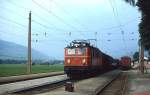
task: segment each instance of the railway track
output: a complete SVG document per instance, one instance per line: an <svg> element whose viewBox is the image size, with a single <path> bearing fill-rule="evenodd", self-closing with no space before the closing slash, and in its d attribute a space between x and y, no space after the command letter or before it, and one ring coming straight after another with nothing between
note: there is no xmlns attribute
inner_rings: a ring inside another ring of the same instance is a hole
<svg viewBox="0 0 150 95"><path fill-rule="evenodd" d="M48 83L37 86L36 86L29 88L18 91L15 91L10 94L12 95L33 95L41 93L47 92L51 90L59 88L65 85L65 82L69 80L70 79L66 79L58 81L52 83Z"/></svg>
<svg viewBox="0 0 150 95"><path fill-rule="evenodd" d="M68 91L64 90L66 89L66 87L62 85L63 86L55 89L54 89L41 92L38 91L37 93L33 93L31 94L31 92L30 92L24 95L34 95L34 94L39 95L100 95L98 94L102 95L99 93L97 92L99 92L103 89L107 87L105 86L109 84L107 83L110 83L118 77L121 73L121 72L116 70L116 71L109 72L102 75L97 76L84 79L78 80L73 80L73 88L74 88L73 92ZM18 95L23 95L21 94L20 94Z"/></svg>
<svg viewBox="0 0 150 95"><path fill-rule="evenodd" d="M126 81L122 79L126 78L127 79L125 75L117 71L113 71L102 75L95 77L85 79L77 80L72 80L66 77L64 77L65 75L54 76L52 76L56 78L53 78L51 77L47 79L45 78L41 78L42 81L46 81L39 84L36 84L40 81L34 82L34 80L26 82L30 84L31 83L36 85L25 87L20 89L10 90L9 92L1 94L0 95L36 95L34 94L43 95L62 95L74 95L76 93L78 95L80 93L82 95L116 95L124 95L124 93L119 94L115 93L126 89L125 86L119 86L122 84L126 84ZM74 84L75 88L75 92L70 93L70 92L65 91L65 86L66 81L72 81ZM25 83L21 83L21 85L19 86L21 86ZM47 94L42 94L44 93L49 93ZM39 79L34 79L37 80L41 80ZM50 79L52 80L50 83ZM95 81L94 83L92 82ZM0 89L1 91L1 86ZM115 82L116 81L118 82ZM17 86L16 87L17 89ZM115 90L116 89L118 90Z"/></svg>
<svg viewBox="0 0 150 95"><path fill-rule="evenodd" d="M22 90L18 91L15 91L10 94L13 95L34 95L42 93L44 93L58 89L63 88L61 87L65 87L66 83L66 82L70 82L74 83L78 82L82 80L84 80L84 78L78 79L74 79L66 78L66 79L58 81L51 83L43 84L39 86L35 87Z"/></svg>
<svg viewBox="0 0 150 95"><path fill-rule="evenodd" d="M44 88L44 90L48 88L54 89L54 87L58 87L62 85L64 84L62 83L66 83L64 82L70 79L65 75L59 75L57 76L47 77L43 78L28 80L24 81L11 83L5 84L0 85L0 95L22 95L22 94L24 95L25 92L31 92L29 93L36 91L44 91L40 89L43 88ZM25 94L28 95L30 94Z"/></svg>
<svg viewBox="0 0 150 95"><path fill-rule="evenodd" d="M127 86L128 80L128 76L124 73L122 74L121 74L115 79L109 83L107 84L106 85L97 95L126 95Z"/></svg>

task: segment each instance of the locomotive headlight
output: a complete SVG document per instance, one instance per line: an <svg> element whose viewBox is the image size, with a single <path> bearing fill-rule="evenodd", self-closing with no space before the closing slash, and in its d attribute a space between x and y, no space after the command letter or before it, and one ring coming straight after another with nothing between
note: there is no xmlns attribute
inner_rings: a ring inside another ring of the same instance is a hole
<svg viewBox="0 0 150 95"><path fill-rule="evenodd" d="M67 59L67 63L70 63L70 59Z"/></svg>
<svg viewBox="0 0 150 95"><path fill-rule="evenodd" d="M86 59L82 59L82 63L86 63Z"/></svg>

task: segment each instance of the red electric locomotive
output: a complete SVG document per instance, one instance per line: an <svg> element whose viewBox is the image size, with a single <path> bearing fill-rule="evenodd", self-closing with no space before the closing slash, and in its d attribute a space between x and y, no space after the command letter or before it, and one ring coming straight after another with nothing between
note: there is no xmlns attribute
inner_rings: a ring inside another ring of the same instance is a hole
<svg viewBox="0 0 150 95"><path fill-rule="evenodd" d="M65 62L64 66L64 70L67 75L71 77L71 76L78 75L91 74L101 72L107 71L107 70L111 69L113 61L113 58L103 53L97 48L91 45L90 44L90 43L85 40L75 40L70 43L70 45L65 48L65 58L64 62Z"/></svg>
<svg viewBox="0 0 150 95"><path fill-rule="evenodd" d="M127 70L131 68L131 58L127 56L123 56L122 58L121 56L121 69L123 70Z"/></svg>

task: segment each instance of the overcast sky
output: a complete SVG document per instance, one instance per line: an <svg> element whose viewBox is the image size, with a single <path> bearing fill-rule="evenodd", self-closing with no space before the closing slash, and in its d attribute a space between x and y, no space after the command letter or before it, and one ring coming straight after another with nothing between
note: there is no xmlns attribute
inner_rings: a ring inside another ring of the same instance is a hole
<svg viewBox="0 0 150 95"><path fill-rule="evenodd" d="M17 43L22 45L27 46L28 21L28 16L30 9L32 13L32 48L36 49L49 56L53 58L59 59L63 59L64 55L64 49L72 40L79 39L97 39L96 46L102 51L116 58L120 57L124 55L128 55L131 56L134 52L138 50L138 42L139 36L138 29L138 25L140 21L140 14L137 7L133 7L126 3L122 0L0 0L0 39Z"/></svg>

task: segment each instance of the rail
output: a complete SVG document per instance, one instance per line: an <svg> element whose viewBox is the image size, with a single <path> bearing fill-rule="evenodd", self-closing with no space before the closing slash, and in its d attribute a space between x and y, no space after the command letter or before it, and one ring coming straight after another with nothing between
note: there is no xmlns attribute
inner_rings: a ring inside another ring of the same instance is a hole
<svg viewBox="0 0 150 95"><path fill-rule="evenodd" d="M100 90L98 94L96 95L125 95L126 88L128 79L128 76L123 74L121 74L118 76L113 80L104 86L104 88Z"/></svg>

